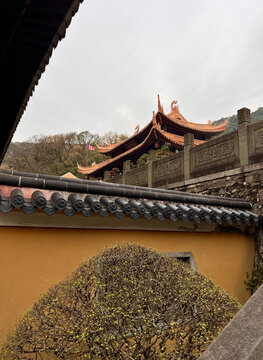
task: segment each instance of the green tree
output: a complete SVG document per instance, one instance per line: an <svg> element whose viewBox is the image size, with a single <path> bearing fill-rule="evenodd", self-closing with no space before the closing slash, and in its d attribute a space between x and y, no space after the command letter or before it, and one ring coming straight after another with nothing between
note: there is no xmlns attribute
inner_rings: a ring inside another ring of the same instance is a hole
<svg viewBox="0 0 263 360"><path fill-rule="evenodd" d="M46 173L60 176L69 171L80 178L82 176L77 170L77 163L86 166L87 152L87 144L92 145L96 151L89 151L88 160L89 167L93 162L100 163L108 158L104 155L99 153L96 145L106 145L106 142L116 142L118 138L123 139L128 136L123 134L111 133L107 133L102 136L85 131L80 133L73 132L71 133L48 136L35 136L26 142L18 143L11 143L4 160L3 165L8 168L23 171L37 173Z"/></svg>
<svg viewBox="0 0 263 360"><path fill-rule="evenodd" d="M32 359L32 355L40 353L53 354L59 359L99 359L122 360L131 359L135 360L152 359L197 359L200 355L240 308L239 304L206 277L192 270L185 264L175 259L160 255L154 251L135 244L125 244L108 248L92 259L84 263L65 281L55 286L35 304L20 321L13 335L9 336L0 353L0 360Z"/></svg>

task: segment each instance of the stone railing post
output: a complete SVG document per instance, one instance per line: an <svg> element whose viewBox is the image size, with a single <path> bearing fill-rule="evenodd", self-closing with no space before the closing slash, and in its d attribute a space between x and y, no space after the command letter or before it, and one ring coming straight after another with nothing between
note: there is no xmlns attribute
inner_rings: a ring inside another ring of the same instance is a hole
<svg viewBox="0 0 263 360"><path fill-rule="evenodd" d="M148 187L153 187L153 163L156 159L156 152L155 150L151 150L148 152L148 156L147 173L147 183Z"/></svg>
<svg viewBox="0 0 263 360"><path fill-rule="evenodd" d="M241 166L249 164L248 138L248 126L251 122L250 111L251 110L247 108L243 108L237 111L238 121L238 132L239 148L239 152L240 162Z"/></svg>
<svg viewBox="0 0 263 360"><path fill-rule="evenodd" d="M184 135L184 149L183 153L184 161L184 180L186 180L190 179L191 166L190 157L190 151L192 146L194 146L194 136L192 133L188 133Z"/></svg>
<svg viewBox="0 0 263 360"><path fill-rule="evenodd" d="M110 173L112 172L108 171L104 171L104 181L106 181L110 180Z"/></svg>
<svg viewBox="0 0 263 360"><path fill-rule="evenodd" d="M130 166L131 162L130 160L126 160L123 164L123 184L127 184L127 181L126 176L128 171L130 171Z"/></svg>

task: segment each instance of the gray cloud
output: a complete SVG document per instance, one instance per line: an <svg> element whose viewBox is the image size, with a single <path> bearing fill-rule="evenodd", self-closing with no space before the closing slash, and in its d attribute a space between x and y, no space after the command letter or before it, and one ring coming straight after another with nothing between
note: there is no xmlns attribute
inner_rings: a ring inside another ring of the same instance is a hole
<svg viewBox="0 0 263 360"><path fill-rule="evenodd" d="M254 110L263 104L263 74L262 70L263 56L263 6L260 0L138 0L129 1L117 0L85 0L73 20L66 37L54 52L53 56L40 81L14 136L14 141L21 141L35 134L47 134L86 130L102 133L111 130L131 134L138 123L142 127L152 118L152 111L157 109L157 94L160 94L165 110L169 111L171 101L177 98L181 113L189 120L196 122L205 122L235 113L237 109L245 106Z"/></svg>

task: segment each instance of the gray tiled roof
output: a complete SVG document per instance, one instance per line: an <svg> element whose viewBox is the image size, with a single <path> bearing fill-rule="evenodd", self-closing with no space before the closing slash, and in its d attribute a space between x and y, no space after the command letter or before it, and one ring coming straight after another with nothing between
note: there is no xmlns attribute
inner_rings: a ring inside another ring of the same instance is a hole
<svg viewBox="0 0 263 360"><path fill-rule="evenodd" d="M212 196L159 189L108 183L76 179L71 179L49 175L24 173L0 169L0 187L8 186L9 192L0 197L0 212L7 213L19 208L24 213L29 215L38 210L48 215L53 215L60 211L69 216L80 214L87 217L97 214L104 219L113 213L119 220L126 216L135 220L141 217L150 220L155 217L161 221L168 220L175 222L179 220L184 222L191 221L196 223L205 222L209 225L213 222L219 225L224 224L238 226L259 226L263 224L263 216L251 212L252 204L245 200Z"/></svg>
<svg viewBox="0 0 263 360"><path fill-rule="evenodd" d="M119 219L126 216L135 220L142 216L149 221L154 217L161 221L168 219L174 222L181 219L184 222L193 221L198 224L203 221L210 225L213 221L220 225L224 223L231 225L235 225L258 226L263 224L263 217L247 210L228 208L220 206L197 205L175 202L154 201L122 197L104 196L85 194L79 194L67 192L61 193L54 190L49 201L44 193L39 190L35 190L29 198L24 197L23 188L14 188L8 197L1 197L0 208L0 212L7 213L15 209L19 209L24 213L30 215L39 210L48 215L54 215L60 210L67 216L72 216L78 213L86 217L96 214L103 218L113 214Z"/></svg>

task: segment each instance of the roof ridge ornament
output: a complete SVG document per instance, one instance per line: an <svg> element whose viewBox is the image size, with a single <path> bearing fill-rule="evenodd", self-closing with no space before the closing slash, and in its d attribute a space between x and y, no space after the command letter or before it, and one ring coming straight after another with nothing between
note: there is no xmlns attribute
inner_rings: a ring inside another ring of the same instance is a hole
<svg viewBox="0 0 263 360"><path fill-rule="evenodd" d="M138 133L139 131L139 126L138 124L135 128L135 129L134 133Z"/></svg>
<svg viewBox="0 0 263 360"><path fill-rule="evenodd" d="M171 108L172 112L179 112L179 108L177 104L177 100L173 100L171 104Z"/></svg>
<svg viewBox="0 0 263 360"><path fill-rule="evenodd" d="M163 106L161 105L159 93L158 95L158 111L162 113L164 113Z"/></svg>

